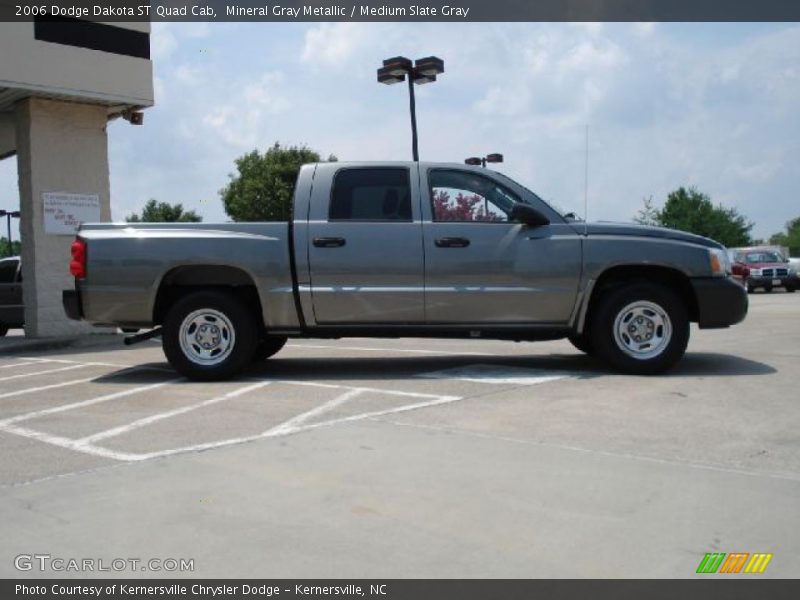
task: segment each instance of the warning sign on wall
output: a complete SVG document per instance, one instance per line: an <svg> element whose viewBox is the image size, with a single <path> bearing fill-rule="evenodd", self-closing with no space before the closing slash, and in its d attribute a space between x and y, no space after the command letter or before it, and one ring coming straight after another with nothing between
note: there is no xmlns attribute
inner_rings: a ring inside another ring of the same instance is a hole
<svg viewBox="0 0 800 600"><path fill-rule="evenodd" d="M77 194L62 192L47 192L42 194L43 201L45 233L50 234L74 234L82 222L100 222L100 199L98 194Z"/></svg>

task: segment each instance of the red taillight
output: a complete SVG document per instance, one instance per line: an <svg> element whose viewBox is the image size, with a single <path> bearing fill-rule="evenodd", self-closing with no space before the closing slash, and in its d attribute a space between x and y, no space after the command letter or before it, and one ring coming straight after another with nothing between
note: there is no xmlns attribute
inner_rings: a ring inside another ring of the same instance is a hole
<svg viewBox="0 0 800 600"><path fill-rule="evenodd" d="M80 239L76 239L71 246L71 253L72 259L70 263L70 274L76 278L84 278L86 274L86 242Z"/></svg>

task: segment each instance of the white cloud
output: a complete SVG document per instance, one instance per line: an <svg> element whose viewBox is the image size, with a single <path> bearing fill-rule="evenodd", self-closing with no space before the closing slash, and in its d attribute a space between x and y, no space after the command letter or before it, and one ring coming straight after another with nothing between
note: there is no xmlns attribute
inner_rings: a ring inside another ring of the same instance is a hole
<svg viewBox="0 0 800 600"><path fill-rule="evenodd" d="M652 36L656 31L656 23L652 22L638 22L633 24L633 28L634 34L640 37L644 38Z"/></svg>
<svg viewBox="0 0 800 600"><path fill-rule="evenodd" d="M175 51L178 46L178 42L170 23L162 22L153 22L152 25L150 40L151 44L151 56L154 61L159 61L166 60Z"/></svg>
<svg viewBox="0 0 800 600"><path fill-rule="evenodd" d="M199 130L190 126L183 129L185 135L192 138L205 137L207 143L209 135L217 137L228 144L240 148L250 148L260 143L262 130L275 116L289 110L291 105L287 98L281 95L285 84L285 78L282 73L266 73L253 83L230 83L231 87L240 91L232 98L226 102L222 101L202 117L202 123L208 127Z"/></svg>
<svg viewBox="0 0 800 600"><path fill-rule="evenodd" d="M174 71L174 77L178 83L186 85L197 85L203 82L204 78L202 74L202 70L198 67L186 64L178 66Z"/></svg>
<svg viewBox="0 0 800 600"><path fill-rule="evenodd" d="M351 59L362 39L362 34L366 31L364 23L325 23L309 28L305 34L305 41L301 57L304 62L328 66L334 66L345 67L345 62Z"/></svg>

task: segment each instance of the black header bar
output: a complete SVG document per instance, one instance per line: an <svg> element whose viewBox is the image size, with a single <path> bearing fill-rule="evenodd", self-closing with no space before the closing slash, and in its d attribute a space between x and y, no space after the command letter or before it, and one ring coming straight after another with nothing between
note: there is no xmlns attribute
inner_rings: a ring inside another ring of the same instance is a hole
<svg viewBox="0 0 800 600"><path fill-rule="evenodd" d="M146 0L0 0L0 21L30 21L37 17L70 17L93 21L180 21L219 22L232 21L312 22L316 21L497 22L648 22L765 22L800 21L800 1L796 0L456 0L418 0L414 1L382 0L277 0L273 2L256 0L157 0L150 2Z"/></svg>
<svg viewBox="0 0 800 600"><path fill-rule="evenodd" d="M145 59L150 59L149 35L146 33L105 24L66 17L48 17L34 18L34 36L36 40L74 46Z"/></svg>
<svg viewBox="0 0 800 600"><path fill-rule="evenodd" d="M629 599L666 600L794 600L800 596L800 580L761 579L757 576L711 576L705 579L681 580L499 580L476 579L458 580L373 579L359 580L337 579L330 580L246 579L189 580L62 579L1 580L0 591L4 599L63 600L94 598L106 600L153 598L168 598L176 600L232 600L242 598L261 600L283 599L344 600L521 600L542 599L618 600Z"/></svg>

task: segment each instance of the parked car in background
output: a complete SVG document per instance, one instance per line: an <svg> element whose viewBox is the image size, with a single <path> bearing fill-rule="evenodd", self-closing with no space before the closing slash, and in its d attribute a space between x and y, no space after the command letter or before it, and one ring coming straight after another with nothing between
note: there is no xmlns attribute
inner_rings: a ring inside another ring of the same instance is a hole
<svg viewBox="0 0 800 600"><path fill-rule="evenodd" d="M731 270L733 278L743 285L745 285L750 272L749 267L744 263L739 261L738 256L733 250L728 250L731 266Z"/></svg>
<svg viewBox="0 0 800 600"><path fill-rule="evenodd" d="M24 325L24 312L22 298L22 276L19 256L10 258L0 259L0 336L5 336L9 329L20 328Z"/></svg>
<svg viewBox="0 0 800 600"><path fill-rule="evenodd" d="M798 281L796 272L789 264L788 260L779 253L771 249L761 248L750 248L736 252L737 262L743 263L750 269L746 281L748 292L752 292L756 289L763 288L766 292L770 292L775 288L782 287L788 292L794 292L798 286Z"/></svg>

